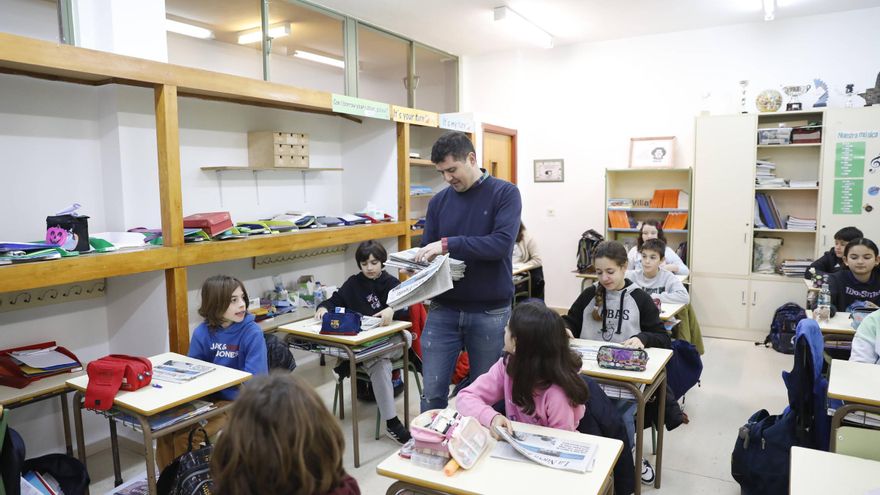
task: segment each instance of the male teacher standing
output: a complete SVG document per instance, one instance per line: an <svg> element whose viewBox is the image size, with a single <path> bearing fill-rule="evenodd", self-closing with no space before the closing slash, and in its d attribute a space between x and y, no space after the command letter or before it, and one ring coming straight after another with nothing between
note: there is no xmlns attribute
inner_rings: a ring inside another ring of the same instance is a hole
<svg viewBox="0 0 880 495"><path fill-rule="evenodd" d="M454 284L453 288L432 300L422 337L424 392L421 403L421 411L446 407L452 373L459 354L463 347L468 353L472 380L484 373L498 360L502 353L504 329L508 321L514 289L512 281L512 252L521 219L521 198L518 188L510 183L493 177L478 166L474 146L464 133L452 131L441 136L432 147L431 160L449 186L431 199L428 208L421 248L416 255L416 261L430 260L443 253L466 263L465 277Z"/></svg>

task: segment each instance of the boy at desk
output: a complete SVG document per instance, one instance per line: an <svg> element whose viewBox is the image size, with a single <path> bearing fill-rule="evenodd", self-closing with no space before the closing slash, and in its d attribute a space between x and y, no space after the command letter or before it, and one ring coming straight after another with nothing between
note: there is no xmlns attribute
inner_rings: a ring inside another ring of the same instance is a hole
<svg viewBox="0 0 880 495"><path fill-rule="evenodd" d="M640 253L642 262L640 269L626 271L626 278L649 294L652 298L659 299L662 303L677 304L689 304L689 294L682 283L674 273L661 269L665 259L666 243L659 239L650 239L645 241L640 248Z"/></svg>
<svg viewBox="0 0 880 495"><path fill-rule="evenodd" d="M371 315L382 319L381 326L389 325L393 319L403 319L407 317L407 308L396 312L387 305L388 293L401 282L384 271L384 264L387 259L387 252L380 243L373 241L364 241L358 247L354 256L361 273L353 275L328 299L318 306L315 316L320 321L325 313L339 307L365 315ZM410 438L409 432L397 416L391 375L392 361L403 357L403 350L399 349L388 355L366 361L361 365L370 377L371 382L382 419L386 421L386 435L400 444L406 443ZM403 333L408 343L412 341L408 331ZM402 339L398 334L391 339Z"/></svg>

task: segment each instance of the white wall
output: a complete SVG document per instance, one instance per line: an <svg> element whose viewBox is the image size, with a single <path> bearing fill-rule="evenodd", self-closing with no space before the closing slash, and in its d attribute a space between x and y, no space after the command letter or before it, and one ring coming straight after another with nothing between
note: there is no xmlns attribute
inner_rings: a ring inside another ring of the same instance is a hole
<svg viewBox="0 0 880 495"><path fill-rule="evenodd" d="M551 49L497 53L462 59L462 108L479 113L482 121L519 129L518 178L524 205L523 217L539 243L545 263L548 305L567 308L578 294L579 281L572 276L576 243L581 233L591 227L601 231L604 224L604 168L627 168L630 137L673 135L678 137L678 166L693 165L694 116L707 107L714 113L738 112L740 79L750 80L748 100L752 106L758 91L787 84L807 84L819 76L832 88L831 106L843 106L843 97L835 93L847 83L855 83L857 88L873 87L876 76L880 37L869 35L880 22L880 8L811 17L689 31L596 43L585 43ZM565 158L565 184L533 184L533 159ZM808 108L818 95L812 94L802 98ZM712 95L705 103L701 96L708 92ZM547 216L552 208L557 216Z"/></svg>

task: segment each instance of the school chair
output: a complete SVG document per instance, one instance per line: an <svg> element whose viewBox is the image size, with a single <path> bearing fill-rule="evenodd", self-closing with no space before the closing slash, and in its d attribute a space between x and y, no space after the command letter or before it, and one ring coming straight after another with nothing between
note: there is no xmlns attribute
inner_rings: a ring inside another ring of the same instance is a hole
<svg viewBox="0 0 880 495"><path fill-rule="evenodd" d="M839 454L847 455L871 460L880 461L880 430L875 429L847 426L842 426L836 430L836 447L835 452Z"/></svg>
<svg viewBox="0 0 880 495"><path fill-rule="evenodd" d="M341 375L337 379L334 394L334 399L332 411L335 416L337 409L337 404L339 407L339 415L340 419L344 419L344 380L347 376ZM421 396L423 389L419 376L419 372L411 356L408 371L412 372L420 395ZM381 439L381 416L377 405L376 414L376 419L375 440ZM356 379L366 383L370 383L370 376L358 366ZM396 370L403 370L403 359L401 358L392 362L392 372ZM357 400L356 396L351 400ZM355 417L353 421L358 420Z"/></svg>
<svg viewBox="0 0 880 495"><path fill-rule="evenodd" d="M532 297L532 282L531 271L527 271L513 277L513 283L516 290L513 299L513 305L515 306L518 301L528 299Z"/></svg>

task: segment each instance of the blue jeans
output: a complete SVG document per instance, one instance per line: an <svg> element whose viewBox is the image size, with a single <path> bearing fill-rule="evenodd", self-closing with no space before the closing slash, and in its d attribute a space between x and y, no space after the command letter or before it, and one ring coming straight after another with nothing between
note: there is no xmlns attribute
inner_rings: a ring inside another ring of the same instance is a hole
<svg viewBox="0 0 880 495"><path fill-rule="evenodd" d="M448 403L449 387L458 356L463 347L469 353L470 376L472 381L487 371L502 355L504 330L511 312L510 306L478 312L463 312L434 303L431 306L421 338L423 366L424 392L421 401L421 411L445 408Z"/></svg>
<svg viewBox="0 0 880 495"><path fill-rule="evenodd" d="M625 426L628 437L631 441L633 448L635 445L635 415L637 411L638 404L637 401L631 399L611 398L611 399L621 416ZM642 462L637 458L636 463Z"/></svg>

